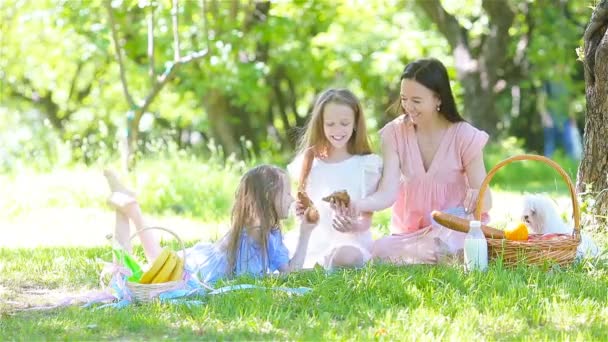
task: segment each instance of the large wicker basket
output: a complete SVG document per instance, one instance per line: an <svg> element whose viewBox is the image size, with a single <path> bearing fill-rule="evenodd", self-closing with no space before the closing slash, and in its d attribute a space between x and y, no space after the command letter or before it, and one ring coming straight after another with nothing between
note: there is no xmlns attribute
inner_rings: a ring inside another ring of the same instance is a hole
<svg viewBox="0 0 608 342"><path fill-rule="evenodd" d="M518 264L537 265L551 264L568 265L572 263L576 256L577 247L580 242L580 210L574 186L568 175L557 163L543 156L525 154L527 155L519 155L508 158L495 165L488 173L481 185L476 205L475 218L480 221L483 204L483 198L491 180L498 170L506 165L516 161L526 160L539 161L548 165L555 169L562 177L569 189L572 202L574 227L572 236L556 239L540 240L514 241L503 239L487 238L489 257L491 259L502 259L504 265L509 266L513 266Z"/></svg>
<svg viewBox="0 0 608 342"><path fill-rule="evenodd" d="M157 297L161 293L172 290L183 288L185 284L183 279L181 280L162 283L148 284L144 284L132 282L126 282L126 286L130 292L134 301L142 302L149 301ZM169 233L174 236L180 245L183 252L184 269L186 264L186 258L185 247L183 242L176 233L166 228L160 227L147 227L130 236L131 241L139 232L147 230L161 230Z"/></svg>

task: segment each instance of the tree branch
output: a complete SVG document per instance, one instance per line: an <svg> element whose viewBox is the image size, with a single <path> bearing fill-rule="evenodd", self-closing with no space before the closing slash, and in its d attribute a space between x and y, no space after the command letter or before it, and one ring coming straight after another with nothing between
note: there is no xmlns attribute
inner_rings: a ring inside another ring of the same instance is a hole
<svg viewBox="0 0 608 342"><path fill-rule="evenodd" d="M18 90L14 84L9 83L9 93L13 96L34 104L42 109L42 113L47 117L52 126L60 132L64 132L64 118L59 117L59 106L52 100L53 94L50 90L42 97L40 93L33 89L32 85L29 79L25 77L24 82L29 88L32 94L30 97Z"/></svg>
<svg viewBox="0 0 608 342"><path fill-rule="evenodd" d="M531 6L535 6L532 4L528 4L527 2L521 5L525 7L525 22L527 26L527 30L525 34L523 34L517 44L514 59L514 63L519 66L525 60L527 49L530 44L531 38L535 28L535 23L533 19Z"/></svg>
<svg viewBox="0 0 608 342"><path fill-rule="evenodd" d="M201 2L202 17L203 31L205 36L204 38L206 43L206 47L210 49L209 42L209 25L207 15L207 1L205 0L200 0Z"/></svg>
<svg viewBox="0 0 608 342"><path fill-rule="evenodd" d="M464 74L476 71L478 68L477 61L473 58L466 33L466 30L460 25L455 17L446 11L439 0L416 0L417 6L422 9L431 20L437 25L438 29L447 40L450 45L454 55L456 69L460 74Z"/></svg>
<svg viewBox="0 0 608 342"><path fill-rule="evenodd" d="M139 119L151 104L158 93L173 76L180 67L184 65L203 58L207 56L208 51L205 49L187 55L181 58L175 63L171 63L165 71L158 79L154 86L148 94L145 99L141 106L140 110L138 110L134 121L139 121Z"/></svg>
<svg viewBox="0 0 608 342"><path fill-rule="evenodd" d="M66 102L66 107L73 95L76 85L78 79L81 71L84 64L84 62L80 61L79 61L77 65L77 67L71 82L70 88Z"/></svg>
<svg viewBox="0 0 608 342"><path fill-rule="evenodd" d="M122 57L122 49L119 44L118 37L115 25L115 21L112 8L111 1L113 0L106 0L105 4L108 14L108 19L112 34L112 38L114 42L114 46L116 51L116 57L119 64L120 76L124 95L131 109L136 107L135 102L129 93L128 86L126 78L125 69Z"/></svg>
<svg viewBox="0 0 608 342"><path fill-rule="evenodd" d="M154 48L154 5L149 5L149 11L147 19L148 39L148 47L147 51L149 64L149 68L148 73L150 78L151 86L154 86L155 82L156 75L155 71Z"/></svg>
<svg viewBox="0 0 608 342"><path fill-rule="evenodd" d="M505 62L507 61L507 50L509 43L509 30L513 23L515 14L508 3L504 0L483 0L482 7L488 15L491 30L489 39L487 40L482 48L482 55L487 62L491 61L493 65L504 69ZM492 84L496 80L490 80Z"/></svg>
<svg viewBox="0 0 608 342"><path fill-rule="evenodd" d="M236 19L239 11L239 4L240 0L232 0L230 11L231 17Z"/></svg>
<svg viewBox="0 0 608 342"><path fill-rule="evenodd" d="M178 20L179 4L178 0L172 0L172 8L171 12L172 20L173 35L174 45L174 61L177 62L180 58L180 50L179 31Z"/></svg>
<svg viewBox="0 0 608 342"><path fill-rule="evenodd" d="M529 47L536 27L533 14L534 8L533 10L534 3L527 4L527 2L520 4L523 8L524 15L527 28L526 32L520 37L516 45L514 55L512 59L512 63L505 63L505 69L503 77L506 80L508 84L519 84L521 78L528 74L529 62L527 58L528 47Z"/></svg>
<svg viewBox="0 0 608 342"><path fill-rule="evenodd" d="M419 7L422 8L427 15L437 26L442 35L447 39L450 46L454 49L465 42L462 35L463 29L460 25L455 17L446 11L439 0L417 0L416 2ZM469 45L465 43L467 49Z"/></svg>
<svg viewBox="0 0 608 342"><path fill-rule="evenodd" d="M296 92L295 85L291 78L287 75L284 76L287 82L289 91L289 100L291 109L296 119L296 122L298 122L299 115L297 107L297 97Z"/></svg>

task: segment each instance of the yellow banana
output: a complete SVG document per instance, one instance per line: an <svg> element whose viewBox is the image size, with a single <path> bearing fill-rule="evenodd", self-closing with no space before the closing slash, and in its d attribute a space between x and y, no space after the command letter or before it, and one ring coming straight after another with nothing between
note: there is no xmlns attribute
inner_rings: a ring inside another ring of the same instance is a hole
<svg viewBox="0 0 608 342"><path fill-rule="evenodd" d="M177 263L173 271L170 276L170 281L177 281L182 280L184 264L183 258L177 257Z"/></svg>
<svg viewBox="0 0 608 342"><path fill-rule="evenodd" d="M152 280L163 267L172 252L168 248L164 248L160 255L155 259L151 267L142 276L139 283L146 284L150 284Z"/></svg>
<svg viewBox="0 0 608 342"><path fill-rule="evenodd" d="M163 266L152 280L151 283L164 283L170 281L170 277L172 273L176 266L178 257L174 252L170 252L169 256L167 260Z"/></svg>

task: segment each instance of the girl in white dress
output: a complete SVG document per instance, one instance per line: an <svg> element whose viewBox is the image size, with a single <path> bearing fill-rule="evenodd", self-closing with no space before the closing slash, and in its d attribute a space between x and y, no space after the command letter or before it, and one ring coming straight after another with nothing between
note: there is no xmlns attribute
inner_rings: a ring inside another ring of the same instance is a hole
<svg viewBox="0 0 608 342"><path fill-rule="evenodd" d="M382 160L378 155L372 154L366 131L365 118L359 101L353 93L345 89L329 89L318 96L300 144L300 152L293 162L288 165L288 170L292 177L299 180L299 190L305 192L319 211L319 223L310 238L303 268L309 268L319 264L326 268L356 266L361 266L371 258L372 237L370 230L372 213L362 213L355 216L350 208L325 202L321 199L336 191L346 190L353 202L375 192L382 172ZM296 209L300 215L303 211L303 204L298 201ZM287 243L292 254L296 245ZM285 238L288 241L297 241L293 235Z"/></svg>

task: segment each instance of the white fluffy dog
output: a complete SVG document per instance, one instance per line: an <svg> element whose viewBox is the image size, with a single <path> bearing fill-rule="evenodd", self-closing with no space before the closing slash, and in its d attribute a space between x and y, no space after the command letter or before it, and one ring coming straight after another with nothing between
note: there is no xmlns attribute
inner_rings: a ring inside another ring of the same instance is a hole
<svg viewBox="0 0 608 342"><path fill-rule="evenodd" d="M531 233L536 234L572 234L573 230L573 226L565 223L561 218L558 212L555 202L546 196L541 195L529 194L524 196L523 203L523 207L521 213L521 220L526 223ZM595 257L599 255L599 250L597 246L590 237L585 234L581 234L581 242L577 249L577 257Z"/></svg>

